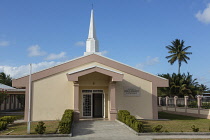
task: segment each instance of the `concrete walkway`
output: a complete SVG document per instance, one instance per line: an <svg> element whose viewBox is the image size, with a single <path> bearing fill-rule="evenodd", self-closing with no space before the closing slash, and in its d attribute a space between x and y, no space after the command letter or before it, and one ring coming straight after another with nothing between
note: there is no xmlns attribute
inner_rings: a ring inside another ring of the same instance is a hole
<svg viewBox="0 0 210 140"><path fill-rule="evenodd" d="M124 139L126 140L131 139L139 139L139 137L134 134L126 128L117 122L116 121L98 120L83 120L74 124L73 134L73 138L86 139Z"/></svg>

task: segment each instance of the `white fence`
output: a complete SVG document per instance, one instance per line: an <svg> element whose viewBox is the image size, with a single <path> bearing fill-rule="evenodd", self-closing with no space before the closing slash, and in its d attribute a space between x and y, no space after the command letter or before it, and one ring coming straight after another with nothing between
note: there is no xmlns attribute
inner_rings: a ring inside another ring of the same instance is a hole
<svg viewBox="0 0 210 140"><path fill-rule="evenodd" d="M159 97L158 99L159 111L163 111L172 113L177 114L191 116L197 117L210 119L210 109L204 109L209 107L204 106L203 107L204 103L202 103L202 98L201 96L197 96L197 99L192 101L193 100L189 100L188 96L186 96L183 98L178 98L176 95L174 98L164 97L166 98ZM193 103L191 106L190 103ZM165 99L165 103L164 101Z"/></svg>

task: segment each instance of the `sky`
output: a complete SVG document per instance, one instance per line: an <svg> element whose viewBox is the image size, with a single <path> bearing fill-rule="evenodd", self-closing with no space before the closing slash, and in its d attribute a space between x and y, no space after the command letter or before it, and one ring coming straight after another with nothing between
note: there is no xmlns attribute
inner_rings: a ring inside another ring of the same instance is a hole
<svg viewBox="0 0 210 140"><path fill-rule="evenodd" d="M178 72L178 64L170 65L165 57L169 55L166 46L171 45L172 40L179 39L185 41L185 46L192 46L188 51L193 52L187 64L183 63L181 67L181 73L185 73L190 72L193 76L193 78L197 78L199 83L206 85L210 88L210 64L209 60L210 44L210 0L117 0L26 0L0 0L0 72L2 71L14 78L17 78L29 74L29 64L32 63L34 72L59 64L78 57L82 56L85 51L85 43L87 39L90 19L90 12L93 4L96 32L99 43L99 48L103 55L107 57L141 70L157 75L158 74Z"/></svg>

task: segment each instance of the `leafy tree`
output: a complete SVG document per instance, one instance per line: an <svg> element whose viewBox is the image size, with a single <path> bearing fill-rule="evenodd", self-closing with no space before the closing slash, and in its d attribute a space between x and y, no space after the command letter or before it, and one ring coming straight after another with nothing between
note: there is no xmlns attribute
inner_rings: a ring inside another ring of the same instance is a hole
<svg viewBox="0 0 210 140"><path fill-rule="evenodd" d="M191 75L189 73L185 74L175 74L177 73L170 74L166 73L168 74L160 74L158 75L169 80L169 87L159 88L158 89L158 96L171 96L169 97L175 96L182 97L186 96L186 95L191 97L192 98L196 97L195 96L195 95L200 94L199 89L199 85L197 81L197 79L193 79Z"/></svg>
<svg viewBox="0 0 210 140"><path fill-rule="evenodd" d="M4 72L0 72L0 83L10 86L12 86L12 77L11 79L10 75L6 75Z"/></svg>
<svg viewBox="0 0 210 140"><path fill-rule="evenodd" d="M8 95L6 90L2 89L0 89L0 106L2 104L4 100L8 98Z"/></svg>
<svg viewBox="0 0 210 140"><path fill-rule="evenodd" d="M189 63L186 61L191 59L186 55L189 55L193 53L191 52L185 52L190 48L192 47L190 46L185 47L184 45L184 41L182 39L181 41L178 39L176 39L170 43L173 45L169 45L165 47L169 50L168 53L172 54L168 56L165 57L170 60L167 61L172 65L174 64L174 62L178 61L178 74L180 74L180 69L182 62Z"/></svg>
<svg viewBox="0 0 210 140"><path fill-rule="evenodd" d="M201 84L200 86L199 84L199 89L201 93L203 93L207 92L209 88L205 85Z"/></svg>

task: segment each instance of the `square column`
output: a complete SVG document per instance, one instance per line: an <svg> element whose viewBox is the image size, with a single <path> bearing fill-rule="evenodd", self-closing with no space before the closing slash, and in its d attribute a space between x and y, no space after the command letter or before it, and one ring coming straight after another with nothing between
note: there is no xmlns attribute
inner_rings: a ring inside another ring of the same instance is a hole
<svg viewBox="0 0 210 140"><path fill-rule="evenodd" d="M80 113L79 108L79 86L78 82L74 82L74 121L79 121L79 117Z"/></svg>
<svg viewBox="0 0 210 140"><path fill-rule="evenodd" d="M117 117L116 102L116 92L115 87L116 89L115 85L116 87L116 82L110 82L109 86L110 90L110 120L115 120Z"/></svg>

